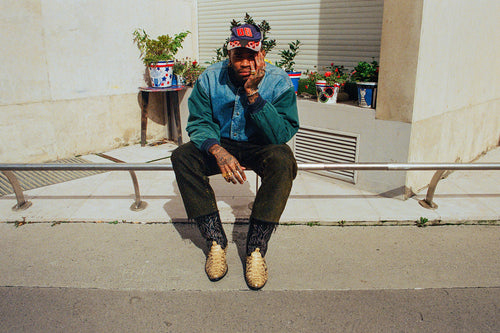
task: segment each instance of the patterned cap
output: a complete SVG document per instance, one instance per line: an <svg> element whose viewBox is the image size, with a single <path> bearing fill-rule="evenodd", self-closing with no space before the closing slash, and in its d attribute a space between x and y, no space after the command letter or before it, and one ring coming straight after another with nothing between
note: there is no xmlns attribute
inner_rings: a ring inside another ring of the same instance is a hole
<svg viewBox="0 0 500 333"><path fill-rule="evenodd" d="M250 24L244 24L239 26L238 26L231 29L231 34L229 42L227 48L229 50L236 48L244 47L252 50L257 52L260 51L262 44L262 36L260 30L257 26Z"/></svg>

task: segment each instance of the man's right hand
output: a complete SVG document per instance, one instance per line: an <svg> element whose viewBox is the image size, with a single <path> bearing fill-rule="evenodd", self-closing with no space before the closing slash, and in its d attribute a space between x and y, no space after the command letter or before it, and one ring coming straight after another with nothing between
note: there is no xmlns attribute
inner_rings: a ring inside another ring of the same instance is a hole
<svg viewBox="0 0 500 333"><path fill-rule="evenodd" d="M209 152L215 157L218 165L221 171L222 175L227 182L231 182L235 185L238 181L242 185L246 180L246 176L244 172L245 168L240 165L237 159L221 146L218 143L209 148Z"/></svg>

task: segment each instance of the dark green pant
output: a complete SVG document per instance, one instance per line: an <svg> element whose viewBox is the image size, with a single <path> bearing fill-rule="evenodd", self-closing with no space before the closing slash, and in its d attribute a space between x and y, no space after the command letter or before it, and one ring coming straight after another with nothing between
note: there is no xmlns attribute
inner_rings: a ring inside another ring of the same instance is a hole
<svg viewBox="0 0 500 333"><path fill-rule="evenodd" d="M297 173L297 164L292 152L288 145L261 145L244 142L238 142L222 138L221 145L238 160L241 165L254 171L261 177L261 185L256 194L251 217L262 221L273 222L278 222L286 204L292 185L293 180ZM219 174L220 170L213 156L199 150L191 141L175 149L171 157L178 185L188 217L192 219L218 211L215 194L209 183L208 176ZM237 186L232 183L227 186Z"/></svg>

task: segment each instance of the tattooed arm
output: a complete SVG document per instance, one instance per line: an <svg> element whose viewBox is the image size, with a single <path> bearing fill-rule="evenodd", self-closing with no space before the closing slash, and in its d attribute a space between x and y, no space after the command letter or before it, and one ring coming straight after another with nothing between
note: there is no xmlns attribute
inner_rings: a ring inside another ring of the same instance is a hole
<svg viewBox="0 0 500 333"><path fill-rule="evenodd" d="M235 185L238 181L242 185L246 180L246 176L244 172L245 168L241 166L236 158L228 152L228 151L218 144L213 144L209 149L209 153L213 154L221 171L222 175L226 180L227 182L231 182Z"/></svg>

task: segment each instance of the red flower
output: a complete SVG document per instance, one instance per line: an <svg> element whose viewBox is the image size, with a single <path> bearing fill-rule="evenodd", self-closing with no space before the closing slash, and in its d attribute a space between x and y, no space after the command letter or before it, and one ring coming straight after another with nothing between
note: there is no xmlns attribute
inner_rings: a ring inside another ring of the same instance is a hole
<svg viewBox="0 0 500 333"><path fill-rule="evenodd" d="M334 63L331 63L332 68L334 65Z"/></svg>
<svg viewBox="0 0 500 333"><path fill-rule="evenodd" d="M197 65L197 61L193 61L192 65L193 63L193 66L195 66Z"/></svg>
<svg viewBox="0 0 500 333"><path fill-rule="evenodd" d="M335 68L335 72L338 72L339 71L338 68Z"/></svg>
<svg viewBox="0 0 500 333"><path fill-rule="evenodd" d="M325 77L329 77L333 74L332 73L328 71L329 72L325 72L324 76L325 74Z"/></svg>
<svg viewBox="0 0 500 333"><path fill-rule="evenodd" d="M342 76L338 75L337 78L340 78Z"/></svg>
<svg viewBox="0 0 500 333"><path fill-rule="evenodd" d="M305 85L305 89L308 89L308 85Z"/></svg>

